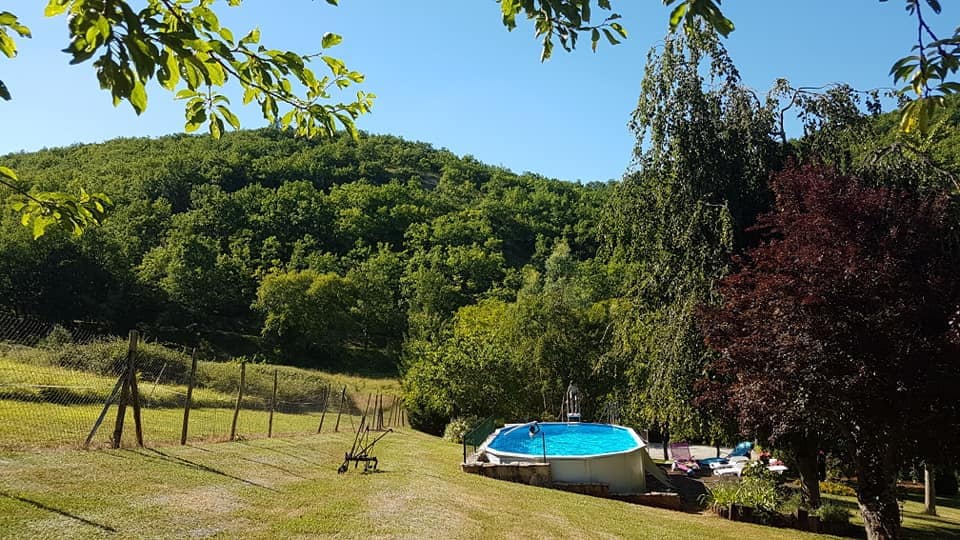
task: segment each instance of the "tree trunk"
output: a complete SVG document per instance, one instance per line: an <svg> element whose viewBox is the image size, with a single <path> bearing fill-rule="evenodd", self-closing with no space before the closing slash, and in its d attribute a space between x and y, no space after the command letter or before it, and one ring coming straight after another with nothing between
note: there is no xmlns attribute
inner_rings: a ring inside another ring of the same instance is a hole
<svg viewBox="0 0 960 540"><path fill-rule="evenodd" d="M870 441L862 441L856 450L856 460L858 483L857 495L858 503L864 522L868 540L894 540L900 538L900 512L896 494L896 469L893 449L888 441L881 435Z"/></svg>
<svg viewBox="0 0 960 540"><path fill-rule="evenodd" d="M798 472L800 479L801 494L803 501L809 508L814 509L819 507L821 502L819 483L819 477L817 467L817 445L815 440L809 440L801 444L796 449L796 459Z"/></svg>
<svg viewBox="0 0 960 540"><path fill-rule="evenodd" d="M664 426L662 435L663 443L663 461L669 461L668 448L669 438L669 434L666 428Z"/></svg>
<svg viewBox="0 0 960 540"><path fill-rule="evenodd" d="M925 463L924 480L925 484L924 489L924 514L935 516L937 515L936 506L935 477L935 471L933 467Z"/></svg>

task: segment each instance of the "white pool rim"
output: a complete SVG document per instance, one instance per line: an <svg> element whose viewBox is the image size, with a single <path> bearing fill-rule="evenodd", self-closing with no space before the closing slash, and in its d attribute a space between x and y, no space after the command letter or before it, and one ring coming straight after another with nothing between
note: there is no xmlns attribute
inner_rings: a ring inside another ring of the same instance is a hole
<svg viewBox="0 0 960 540"><path fill-rule="evenodd" d="M646 455L646 444L632 428L611 424L594 424L626 430L637 444L632 448L620 451L583 455L546 455L546 462L550 464L552 480L556 482L579 483L600 483L607 484L611 494L628 494L643 493L646 489L645 468L650 457ZM508 424L492 433L478 450L486 455L489 462L499 464L522 463L545 463L543 454L532 454L505 452L490 448L490 444L499 434L530 425L526 424ZM563 422L543 423L567 425Z"/></svg>

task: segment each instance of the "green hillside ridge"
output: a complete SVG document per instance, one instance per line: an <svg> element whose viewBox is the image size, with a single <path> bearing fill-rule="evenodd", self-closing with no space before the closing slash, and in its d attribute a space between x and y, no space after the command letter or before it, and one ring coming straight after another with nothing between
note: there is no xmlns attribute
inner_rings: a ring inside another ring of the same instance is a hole
<svg viewBox="0 0 960 540"><path fill-rule="evenodd" d="M107 192L115 204L106 223L75 239L58 230L34 242L10 209L0 218L0 310L50 321L95 321L104 332L121 333L134 324L156 338L180 344L201 344L208 354L223 357L254 353L284 363L358 371L358 366L394 375L404 335L433 333L457 308L485 296L512 297L525 264L542 265L557 239L565 239L579 257L591 257L596 253L595 221L610 187L606 184L583 185L512 172L426 145L388 136L341 137L322 141L304 140L273 129L226 134L221 140L179 135L150 139L127 139L8 155L3 158L32 189Z"/></svg>

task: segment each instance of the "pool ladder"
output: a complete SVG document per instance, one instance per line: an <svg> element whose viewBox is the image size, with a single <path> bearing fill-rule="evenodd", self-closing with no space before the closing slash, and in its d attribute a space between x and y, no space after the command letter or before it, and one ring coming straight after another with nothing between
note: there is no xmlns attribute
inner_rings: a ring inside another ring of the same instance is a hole
<svg viewBox="0 0 960 540"><path fill-rule="evenodd" d="M581 421L580 402L579 389L572 382L568 385L562 404L559 419L564 420L569 423L578 423Z"/></svg>

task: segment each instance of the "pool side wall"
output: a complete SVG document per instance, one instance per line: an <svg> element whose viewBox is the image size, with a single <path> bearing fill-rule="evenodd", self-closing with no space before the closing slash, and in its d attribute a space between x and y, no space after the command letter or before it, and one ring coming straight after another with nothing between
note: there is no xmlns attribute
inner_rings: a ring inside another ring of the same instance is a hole
<svg viewBox="0 0 960 540"><path fill-rule="evenodd" d="M631 428L622 428L627 430L639 445L630 450L620 452L582 456L547 456L553 481L568 483L599 483L608 484L610 494L637 494L646 492L644 462L642 453L646 452L645 444ZM484 443L480 449L487 457L490 463L506 464L511 463L543 463L543 456L509 453L491 449L489 445L501 431L516 426L508 425L495 431Z"/></svg>

